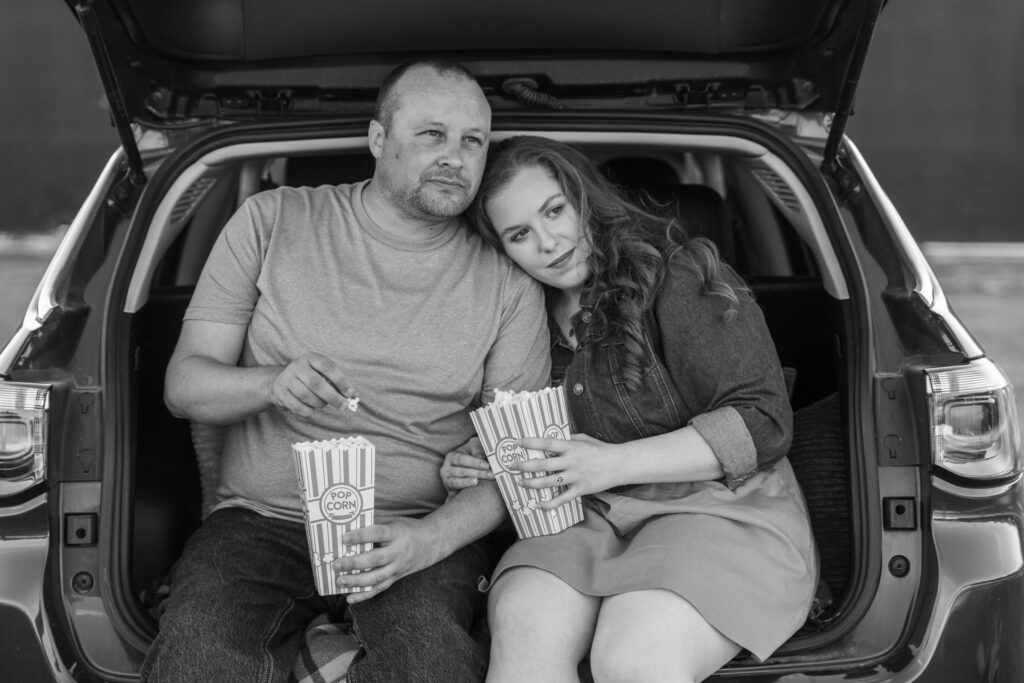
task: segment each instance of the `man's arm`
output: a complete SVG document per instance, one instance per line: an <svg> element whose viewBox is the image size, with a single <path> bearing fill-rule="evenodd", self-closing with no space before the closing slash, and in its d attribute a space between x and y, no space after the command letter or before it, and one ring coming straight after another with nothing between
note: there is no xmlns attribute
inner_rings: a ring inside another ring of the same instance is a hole
<svg viewBox="0 0 1024 683"><path fill-rule="evenodd" d="M428 567L450 556L460 549L496 529L508 515L495 482L486 481L477 486L460 491L435 511L420 519L410 518L398 518L383 524L377 524L347 533L342 540L345 545L373 543L375 548L365 553L335 560L334 569L340 572L370 570L364 573L346 574L338 577L338 585L373 587L369 591L350 594L346 598L349 604L365 601L390 587L395 581Z"/></svg>
<svg viewBox="0 0 1024 683"><path fill-rule="evenodd" d="M354 393L338 367L323 355L312 353L304 354L286 366L238 367L247 325L195 320L186 320L167 369L165 384L165 401L172 415L206 424L221 425L236 423L271 407L308 416L328 405L340 408Z"/></svg>

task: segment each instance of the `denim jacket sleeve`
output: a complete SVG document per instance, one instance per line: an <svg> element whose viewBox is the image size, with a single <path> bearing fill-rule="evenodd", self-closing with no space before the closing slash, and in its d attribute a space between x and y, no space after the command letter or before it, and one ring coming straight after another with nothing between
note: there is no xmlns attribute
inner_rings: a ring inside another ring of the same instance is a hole
<svg viewBox="0 0 1024 683"><path fill-rule="evenodd" d="M704 292L699 276L677 258L672 261L665 285L655 305L655 312L665 364L684 402L686 412L693 416L690 422L710 445L726 472L726 484L733 488L758 470L777 461L787 453L792 439L792 414L780 362L761 310L730 268L723 266L723 275L739 296L735 318L724 317L731 303L727 298Z"/></svg>

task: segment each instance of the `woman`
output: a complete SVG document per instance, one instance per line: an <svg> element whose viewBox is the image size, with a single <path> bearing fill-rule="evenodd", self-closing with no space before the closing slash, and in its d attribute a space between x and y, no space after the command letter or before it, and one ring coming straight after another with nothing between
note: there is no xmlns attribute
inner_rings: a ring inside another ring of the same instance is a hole
<svg viewBox="0 0 1024 683"><path fill-rule="evenodd" d="M625 199L578 149L544 138L524 136L494 146L472 214L479 230L528 273L546 286L555 383L564 383L575 435L570 441L523 439L522 446L546 450L553 457L520 463L519 470L545 473L522 484L532 488L567 486L545 508L584 495L585 521L556 535L516 541L495 570L488 602L493 641L488 681L577 681L577 663L588 654L596 681L695 681L705 679L744 648L763 661L804 623L817 582L816 553L803 498L785 456L791 439L792 415L779 362L761 312L736 275L720 262L712 242L686 238L678 221L665 219ZM486 463L467 454L452 454L441 471L452 491L491 477Z"/></svg>

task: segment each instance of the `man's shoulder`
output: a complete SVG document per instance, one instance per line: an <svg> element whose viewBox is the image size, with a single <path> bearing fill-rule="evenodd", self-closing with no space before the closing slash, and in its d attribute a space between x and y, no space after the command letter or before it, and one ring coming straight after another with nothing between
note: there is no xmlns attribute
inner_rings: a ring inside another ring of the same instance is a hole
<svg viewBox="0 0 1024 683"><path fill-rule="evenodd" d="M313 204L320 204L325 202L342 201L346 203L350 203L355 192L364 182L338 185L302 186L280 186L264 190L250 196L246 201L256 205Z"/></svg>
<svg viewBox="0 0 1024 683"><path fill-rule="evenodd" d="M458 257L459 261L466 264L464 272L471 273L475 287L481 286L485 283L495 283L503 300L508 301L519 299L525 294L543 296L541 285L524 271L499 249L481 237L467 221L460 226L461 238L457 240L462 246L455 248L462 250Z"/></svg>
<svg viewBox="0 0 1024 683"><path fill-rule="evenodd" d="M360 184L326 185L316 187L281 186L260 191L248 197L237 213L247 217L244 222L254 225L257 231L268 236L283 231L291 233L299 228L303 234L307 232L304 227L310 223L329 225L348 224L358 221L354 207L356 194Z"/></svg>
<svg viewBox="0 0 1024 683"><path fill-rule="evenodd" d="M460 227L462 234L462 240L475 255L471 263L483 269L488 269L498 273L510 282L520 282L524 280L534 281L503 252L488 241L483 239L467 220L463 218Z"/></svg>

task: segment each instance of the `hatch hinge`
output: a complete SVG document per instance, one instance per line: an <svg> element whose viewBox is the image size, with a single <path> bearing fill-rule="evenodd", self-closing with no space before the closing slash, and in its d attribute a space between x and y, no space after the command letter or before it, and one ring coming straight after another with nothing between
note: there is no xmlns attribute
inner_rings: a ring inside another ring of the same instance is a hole
<svg viewBox="0 0 1024 683"><path fill-rule="evenodd" d="M133 186L142 186L145 182L142 160L131 126L131 122L121 89L118 84L91 0L76 0L75 9L82 26L99 73L100 78L108 97L111 114L118 132L126 157L128 168L128 177Z"/></svg>
<svg viewBox="0 0 1024 683"><path fill-rule="evenodd" d="M858 31L854 48L839 97L837 107L826 144L821 168L827 174L832 174L837 160L837 155L847 121L852 112L855 93L875 27L886 0L871 0L866 10L865 17Z"/></svg>
<svg viewBox="0 0 1024 683"><path fill-rule="evenodd" d="M831 174L834 185L842 204L847 204L863 192L863 186L847 166L848 160L845 151L838 154L831 165L823 170Z"/></svg>

